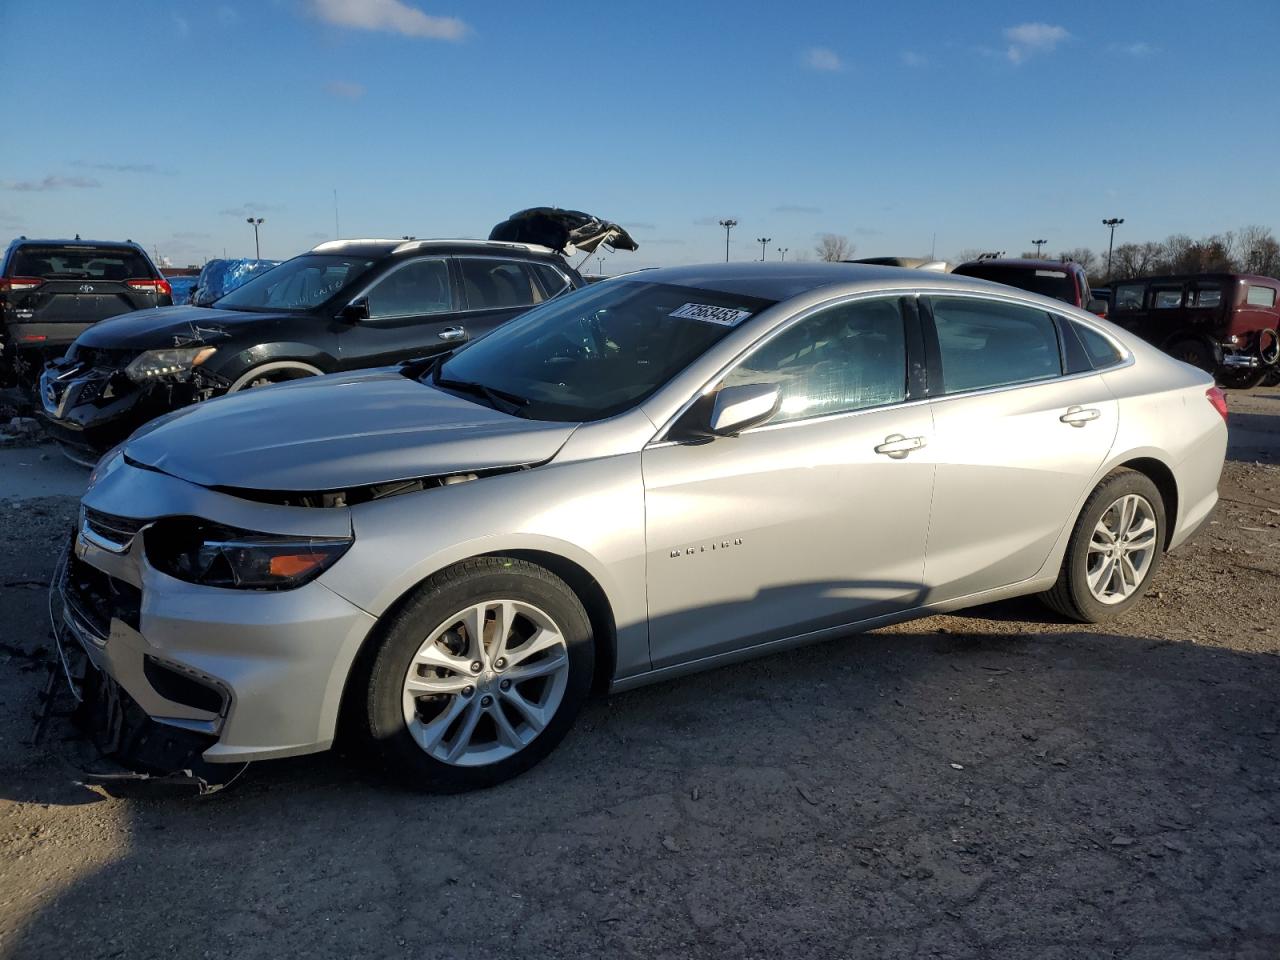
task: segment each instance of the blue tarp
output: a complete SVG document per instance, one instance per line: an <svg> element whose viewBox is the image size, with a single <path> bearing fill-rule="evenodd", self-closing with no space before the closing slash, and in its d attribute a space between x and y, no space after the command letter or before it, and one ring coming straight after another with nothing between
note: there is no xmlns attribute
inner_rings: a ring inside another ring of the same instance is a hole
<svg viewBox="0 0 1280 960"><path fill-rule="evenodd" d="M191 294L197 283L198 277L189 275L166 276L172 288L172 301L174 305L184 305L189 303Z"/></svg>
<svg viewBox="0 0 1280 960"><path fill-rule="evenodd" d="M279 264L279 260L249 259L216 259L208 261L202 270L190 302L196 305L206 306L258 275Z"/></svg>

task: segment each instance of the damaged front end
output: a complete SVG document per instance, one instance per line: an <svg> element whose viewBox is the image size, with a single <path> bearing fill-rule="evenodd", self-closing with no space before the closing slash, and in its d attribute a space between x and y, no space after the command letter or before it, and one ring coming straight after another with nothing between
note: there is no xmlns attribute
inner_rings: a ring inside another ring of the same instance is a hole
<svg viewBox="0 0 1280 960"><path fill-rule="evenodd" d="M96 348L73 345L66 356L47 365L39 380L39 396L46 425L72 459L91 466L102 453L121 442L141 425L162 414L209 397L226 389L230 385L203 365L217 352L216 342L230 335L219 327L193 327L189 335L174 336L174 347L149 350Z"/></svg>

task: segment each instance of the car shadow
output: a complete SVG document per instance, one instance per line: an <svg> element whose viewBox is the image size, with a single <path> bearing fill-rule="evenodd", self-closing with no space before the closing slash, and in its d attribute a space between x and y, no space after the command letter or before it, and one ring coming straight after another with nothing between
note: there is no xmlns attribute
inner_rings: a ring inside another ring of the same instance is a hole
<svg viewBox="0 0 1280 960"><path fill-rule="evenodd" d="M584 955L668 956L783 955L820 949L845 955L1047 955L1063 943L1090 956L1148 946L1153 954L1189 956L1225 945L1237 950L1280 943L1280 919L1267 878L1280 875L1279 657L1095 633L944 635L921 625L830 641L592 702L564 743L541 765L511 783L465 796L427 796L404 789L352 759L329 755L259 764L236 787L202 801L146 798L123 803L127 838L115 856L38 902L4 943L13 957L148 956L162 952L235 957L398 955L453 957ZM19 790L21 799L60 803L54 767Z"/></svg>

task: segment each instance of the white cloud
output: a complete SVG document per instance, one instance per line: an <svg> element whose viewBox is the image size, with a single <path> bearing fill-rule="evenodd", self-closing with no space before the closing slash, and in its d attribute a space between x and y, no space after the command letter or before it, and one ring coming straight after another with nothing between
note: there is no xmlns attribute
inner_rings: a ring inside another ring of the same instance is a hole
<svg viewBox="0 0 1280 960"><path fill-rule="evenodd" d="M366 93L366 88L361 84L343 81L331 81L325 85L325 90L333 96L354 101L360 99Z"/></svg>
<svg viewBox="0 0 1280 960"><path fill-rule="evenodd" d="M453 41L461 41L470 29L460 18L431 16L401 0L308 0L307 7L313 16L332 25L362 30L398 33L404 36Z"/></svg>
<svg viewBox="0 0 1280 960"><path fill-rule="evenodd" d="M68 177L49 175L37 181L30 180L24 181L4 181L2 185L6 189L25 192L57 190L67 188L96 188L101 186L100 182L96 179L84 177Z"/></svg>
<svg viewBox="0 0 1280 960"><path fill-rule="evenodd" d="M806 50L803 56L803 62L810 69L821 72L840 72L844 70L845 66L839 55L831 49L822 47L814 47Z"/></svg>
<svg viewBox="0 0 1280 960"><path fill-rule="evenodd" d="M1124 54L1136 58L1144 58L1156 53L1156 47L1144 41L1138 41L1127 43L1113 43L1108 46L1109 52Z"/></svg>
<svg viewBox="0 0 1280 960"><path fill-rule="evenodd" d="M908 50L901 52L901 62L908 67L920 67L927 66L929 61L926 56L915 51Z"/></svg>
<svg viewBox="0 0 1280 960"><path fill-rule="evenodd" d="M1063 27L1040 22L1030 22L1007 28L1003 32L1008 45L1006 55L1013 64L1020 64L1034 54L1051 52L1058 44L1070 38L1070 33Z"/></svg>

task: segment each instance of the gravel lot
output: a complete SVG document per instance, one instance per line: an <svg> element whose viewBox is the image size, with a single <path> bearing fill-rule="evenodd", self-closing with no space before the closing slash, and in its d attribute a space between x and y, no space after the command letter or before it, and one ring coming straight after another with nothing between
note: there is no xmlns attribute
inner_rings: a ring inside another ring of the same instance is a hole
<svg viewBox="0 0 1280 960"><path fill-rule="evenodd" d="M0 476L0 957L51 957L670 957L1067 958L1280 958L1280 630L1271 613L1280 564L1280 432L1280 390L1232 394L1232 447L1215 524L1165 565L1151 595L1119 622L1087 631L1055 621L1032 601L1011 602L805 649L593 703L559 751L527 777L482 794L430 799L384 784L340 756L319 756L256 766L233 790L202 800L150 795L122 800L77 784L76 763L84 752L66 721L55 720L39 748L26 744L47 645L45 581L76 500L42 490L65 490L66 475L36 450L4 451Z"/></svg>

